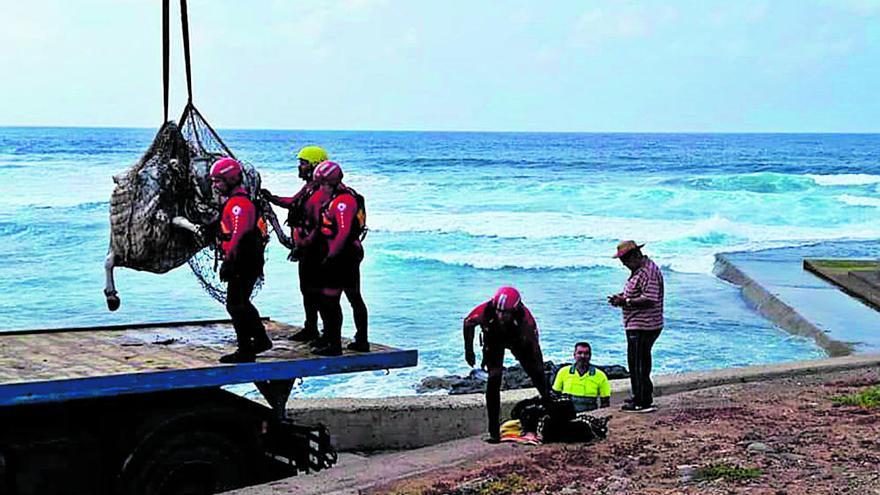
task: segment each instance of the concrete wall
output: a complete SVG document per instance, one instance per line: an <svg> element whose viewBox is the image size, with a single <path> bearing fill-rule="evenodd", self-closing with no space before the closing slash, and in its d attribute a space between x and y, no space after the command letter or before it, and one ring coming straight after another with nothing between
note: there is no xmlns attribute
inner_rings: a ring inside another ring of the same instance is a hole
<svg viewBox="0 0 880 495"><path fill-rule="evenodd" d="M292 419L302 424L322 423L328 426L335 445L341 451L360 451L415 448L482 433L486 426L484 399L481 393L455 396L425 396L381 399L315 399L290 401L289 413ZM659 396L728 384L750 382L851 369L880 367L880 355L858 355L818 360L700 372L655 376L655 395ZM508 416L510 410L517 401L537 395L533 389L502 392L502 418ZM620 403L630 393L628 380L612 380L613 403Z"/></svg>
<svg viewBox="0 0 880 495"><path fill-rule="evenodd" d="M831 356L846 356L853 352L852 345L847 343L831 339L824 331L798 313L795 309L785 303L742 271L722 254L718 254L715 260L714 273L718 277L741 287L744 299L750 304L763 316L781 328L792 334L810 337Z"/></svg>

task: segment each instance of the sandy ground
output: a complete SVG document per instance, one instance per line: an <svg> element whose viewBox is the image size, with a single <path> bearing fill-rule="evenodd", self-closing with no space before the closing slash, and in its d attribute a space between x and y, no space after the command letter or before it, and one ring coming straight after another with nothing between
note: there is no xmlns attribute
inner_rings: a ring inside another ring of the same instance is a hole
<svg viewBox="0 0 880 495"><path fill-rule="evenodd" d="M833 404L830 398L853 393L880 383L880 368L706 389L658 399L659 410L651 414L623 413L615 408L604 410L612 416L607 440L585 445L502 446L466 463L463 467L440 469L371 489L367 493L416 494L494 494L517 493L576 494L762 494L783 495L806 494L880 494L880 410ZM701 479L701 467L752 468L749 479L732 479L716 476Z"/></svg>

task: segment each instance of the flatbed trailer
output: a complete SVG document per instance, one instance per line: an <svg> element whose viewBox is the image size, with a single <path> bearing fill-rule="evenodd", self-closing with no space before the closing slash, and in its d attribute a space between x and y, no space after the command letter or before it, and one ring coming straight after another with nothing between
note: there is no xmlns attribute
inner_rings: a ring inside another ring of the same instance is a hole
<svg viewBox="0 0 880 495"><path fill-rule="evenodd" d="M275 347L252 363L220 364L218 358L234 349L234 332L228 320L198 321L78 328L11 331L0 336L0 494L176 494L211 493L330 466L336 459L326 431L319 425L298 425L286 418L286 405L295 379L343 373L416 366L417 352L372 343L369 353L347 351L336 357L312 356L306 344L288 340L300 328L268 319L264 322ZM255 382L270 408L225 390L222 386Z"/></svg>

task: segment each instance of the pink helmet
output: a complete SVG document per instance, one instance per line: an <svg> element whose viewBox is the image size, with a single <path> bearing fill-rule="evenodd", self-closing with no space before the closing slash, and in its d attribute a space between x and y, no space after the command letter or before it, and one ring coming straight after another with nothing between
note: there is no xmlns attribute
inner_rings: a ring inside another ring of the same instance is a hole
<svg viewBox="0 0 880 495"><path fill-rule="evenodd" d="M313 180L314 180L321 184L338 185L343 180L343 172L340 165L338 163L330 161L322 161L315 169L313 173Z"/></svg>
<svg viewBox="0 0 880 495"><path fill-rule="evenodd" d="M521 296L517 289L509 286L499 288L492 300L495 310L508 311L513 310L521 304Z"/></svg>
<svg viewBox="0 0 880 495"><path fill-rule="evenodd" d="M216 178L220 178L229 186L236 186L242 182L242 166L237 160L227 157L223 157L214 162L209 175L212 179Z"/></svg>

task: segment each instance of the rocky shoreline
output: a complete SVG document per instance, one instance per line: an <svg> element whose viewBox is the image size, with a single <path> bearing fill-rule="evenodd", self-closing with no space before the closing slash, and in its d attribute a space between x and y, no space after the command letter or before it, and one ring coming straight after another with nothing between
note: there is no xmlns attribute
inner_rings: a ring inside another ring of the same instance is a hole
<svg viewBox="0 0 880 495"><path fill-rule="evenodd" d="M481 393L485 390L487 375L483 369L472 369L469 375L465 376L456 375L436 376L424 378L417 387L417 392L421 394L441 390L448 390L449 395ZM502 380L502 390L525 389L533 386L528 376L520 365L505 368ZM610 380L625 378L629 378L629 373L625 367L618 365L593 365L605 372ZM551 385L557 372L561 368L572 365L571 363L555 364L551 361L544 362L545 377Z"/></svg>

